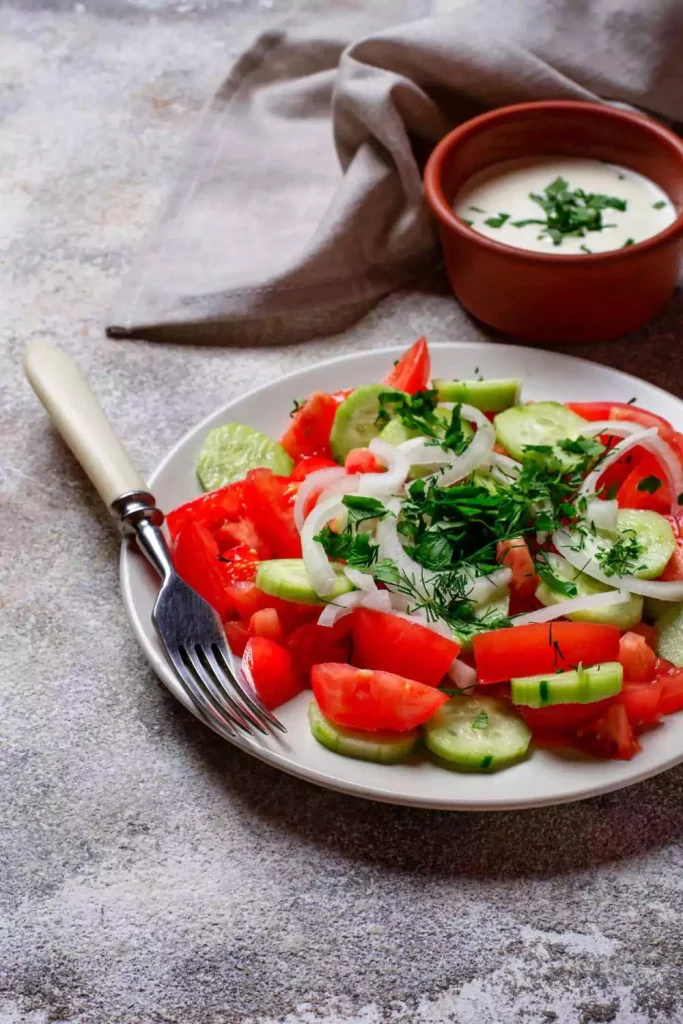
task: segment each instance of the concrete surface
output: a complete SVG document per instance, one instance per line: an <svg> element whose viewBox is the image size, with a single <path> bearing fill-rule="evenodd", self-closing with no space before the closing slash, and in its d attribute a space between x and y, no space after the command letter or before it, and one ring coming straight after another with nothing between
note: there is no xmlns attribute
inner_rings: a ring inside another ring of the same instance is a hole
<svg viewBox="0 0 683 1024"><path fill-rule="evenodd" d="M370 804L323 792L271 770L222 744L182 710L154 680L132 638L118 597L116 536L80 471L65 451L19 371L25 341L43 334L78 358L142 469L150 469L188 426L236 392L321 357L426 334L437 340L478 335L447 295L419 292L390 298L342 337L286 349L225 351L107 341L100 328L117 283L164 193L194 117L246 37L276 15L278 4L101 0L97 9L60 0L0 10L0 242L2 246L0 416L2 499L0 507L0 1020L1 1024L442 1024L672 1024L683 1021L683 768L621 793L572 806L523 814L447 815ZM630 370L683 395L679 350L683 304L681 298L641 337L582 353Z"/></svg>

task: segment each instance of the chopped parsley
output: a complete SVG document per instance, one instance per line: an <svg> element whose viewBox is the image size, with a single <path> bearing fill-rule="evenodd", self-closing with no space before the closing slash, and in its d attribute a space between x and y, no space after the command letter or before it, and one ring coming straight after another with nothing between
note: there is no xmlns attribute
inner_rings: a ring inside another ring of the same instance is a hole
<svg viewBox="0 0 683 1024"><path fill-rule="evenodd" d="M592 254L592 250L584 244L580 245L580 250L587 254Z"/></svg>
<svg viewBox="0 0 683 1024"><path fill-rule="evenodd" d="M662 485L662 480L653 475L648 475L639 482L637 486L637 490L650 494L654 494Z"/></svg>
<svg viewBox="0 0 683 1024"><path fill-rule="evenodd" d="M485 710L481 710L474 718L471 723L471 729L480 730L488 729L489 725L489 715Z"/></svg>
<svg viewBox="0 0 683 1024"><path fill-rule="evenodd" d="M451 412L450 422L436 415L438 403L438 394L436 390L424 390L410 396L400 391L389 391L380 393L379 398L380 411L375 422L380 428L397 416L407 428L417 431L445 449L461 454L469 443L469 434L466 438L460 411L460 405L456 405Z"/></svg>
<svg viewBox="0 0 683 1024"><path fill-rule="evenodd" d="M624 248L629 247L634 245L635 243L633 238L628 238L624 243L622 247Z"/></svg>
<svg viewBox="0 0 683 1024"><path fill-rule="evenodd" d="M485 220L486 225L493 228L501 228L510 217L509 213L500 212L496 215L490 217Z"/></svg>
<svg viewBox="0 0 683 1024"><path fill-rule="evenodd" d="M652 204L652 208L658 210L663 208L667 206L666 200L665 202L663 199Z"/></svg>
<svg viewBox="0 0 683 1024"><path fill-rule="evenodd" d="M545 219L531 218L512 222L514 226L520 228L532 224L540 224L543 228L540 237L549 237L555 246L559 246L566 236L584 237L587 231L597 231L617 225L603 223L602 212L608 208L624 212L627 208L627 200L598 193L587 193L582 189L570 189L568 182L563 177L558 177L545 188L542 193L530 193L529 197L545 212Z"/></svg>
<svg viewBox="0 0 683 1024"><path fill-rule="evenodd" d="M487 212L483 209L479 207L474 205L470 205L469 208L471 210L480 213L484 213Z"/></svg>
<svg viewBox="0 0 683 1024"><path fill-rule="evenodd" d="M337 561L342 560L355 567L370 566L377 558L379 547L372 539L371 533L361 531L359 527L368 520L380 519L388 514L388 510L378 499L356 495L345 495L341 500L348 510L347 526L340 532L335 531L327 524L314 539L321 543L328 557Z"/></svg>

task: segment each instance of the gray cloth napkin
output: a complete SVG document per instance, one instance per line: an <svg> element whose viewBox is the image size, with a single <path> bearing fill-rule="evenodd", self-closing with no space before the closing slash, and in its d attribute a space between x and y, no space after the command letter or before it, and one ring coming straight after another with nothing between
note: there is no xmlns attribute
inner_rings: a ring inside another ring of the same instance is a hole
<svg viewBox="0 0 683 1024"><path fill-rule="evenodd" d="M238 61L205 112L189 150L186 166L165 212L135 260L110 319L109 335L192 342L263 344L302 339L344 328L382 296L438 263L438 244L422 194L421 169L431 148L452 126L486 109L541 98L602 99L635 105L672 122L683 118L683 5L681 0L497 0L434 0L435 8L452 12L384 28L358 10L314 25L297 19L261 36Z"/></svg>

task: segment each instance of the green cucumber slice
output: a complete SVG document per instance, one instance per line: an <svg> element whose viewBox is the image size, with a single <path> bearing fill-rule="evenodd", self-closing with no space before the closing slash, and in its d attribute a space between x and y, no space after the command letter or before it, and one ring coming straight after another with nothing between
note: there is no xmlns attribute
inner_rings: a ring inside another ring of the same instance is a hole
<svg viewBox="0 0 683 1024"><path fill-rule="evenodd" d="M439 401L468 404L485 412L499 412L519 403L521 397L522 379L455 380L448 380L438 379L433 381L432 387L437 391Z"/></svg>
<svg viewBox="0 0 683 1024"><path fill-rule="evenodd" d="M668 610L657 620L658 636L656 647L656 652L659 657L666 659L677 666L683 666L683 603L677 603L669 606Z"/></svg>
<svg viewBox="0 0 683 1024"><path fill-rule="evenodd" d="M566 617L572 621L614 625L623 630L628 630L643 619L643 598L639 595L631 594L627 602L619 603L605 607L569 613ZM544 556L553 575L563 582L572 583L576 588L576 597L585 597L608 592L613 589L574 568L567 560L556 554L548 553ZM537 589L536 597L545 606L555 605L570 599L568 595L555 590L544 580Z"/></svg>
<svg viewBox="0 0 683 1024"><path fill-rule="evenodd" d="M406 441L420 436L420 431L407 427L398 417L391 420L384 426L379 435L380 439L396 447ZM415 465L410 468L409 479L415 479L422 476L426 476L433 472L434 467L426 465ZM451 423L452 410L437 406L434 412L439 419L444 422L444 427ZM474 433L470 424L466 421L462 421L463 438L470 439Z"/></svg>
<svg viewBox="0 0 683 1024"><path fill-rule="evenodd" d="M210 431L206 438L197 463L197 474L204 491L212 490L244 478L249 470L260 467L267 467L277 475L290 476L294 463L280 443L245 424L229 423Z"/></svg>
<svg viewBox="0 0 683 1024"><path fill-rule="evenodd" d="M525 757L531 738L531 731L516 711L507 703L496 698L483 696L463 697L456 696L448 701L432 715L424 727L424 739L429 750L450 767L473 771L492 771Z"/></svg>
<svg viewBox="0 0 683 1024"><path fill-rule="evenodd" d="M661 575L674 552L676 547L676 540L670 524L664 517L654 511L630 509L622 509L617 514L617 530L620 536L633 534L643 549L638 557L639 566L632 575L644 579L654 579Z"/></svg>
<svg viewBox="0 0 683 1024"><path fill-rule="evenodd" d="M514 458L520 460L524 458L526 447L532 445L554 445L559 441L569 438L576 438L586 423L584 419L559 403L553 402L541 402L527 405L516 405L496 415L494 422L497 440L509 453ZM568 463L572 461L571 456L555 451L556 455Z"/></svg>
<svg viewBox="0 0 683 1024"><path fill-rule="evenodd" d="M413 751L419 739L419 730L415 729L406 733L384 731L380 732L365 732L346 728L333 723L323 715L316 701L312 700L309 705L308 714L311 733L320 744L335 753L348 757L381 764L393 764L405 760Z"/></svg>
<svg viewBox="0 0 683 1024"><path fill-rule="evenodd" d="M617 694L621 691L623 680L623 668L619 662L606 662L586 668L580 666L575 670L561 673L515 678L511 679L511 696L513 703L538 708L556 704L579 703L592 703Z"/></svg>
<svg viewBox="0 0 683 1024"><path fill-rule="evenodd" d="M368 446L370 441L380 433L380 428L375 424L379 413L379 395L394 389L381 384L358 387L339 405L334 418L330 435L330 446L333 456L338 462L343 463L349 451L355 448Z"/></svg>
<svg viewBox="0 0 683 1024"><path fill-rule="evenodd" d="M319 597L313 587L302 559L273 559L260 562L256 575L256 586L267 594L300 604L320 605L355 589L353 585L343 572L344 566L334 563L333 568L337 578L333 592L323 600Z"/></svg>

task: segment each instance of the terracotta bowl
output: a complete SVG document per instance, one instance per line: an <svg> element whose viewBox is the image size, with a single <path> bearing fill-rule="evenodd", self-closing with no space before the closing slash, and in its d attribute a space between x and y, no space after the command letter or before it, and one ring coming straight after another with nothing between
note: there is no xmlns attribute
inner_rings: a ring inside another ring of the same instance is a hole
<svg viewBox="0 0 683 1024"><path fill-rule="evenodd" d="M471 314L500 331L534 342L588 342L615 338L644 324L660 310L675 288L683 247L683 140L648 117L595 104L564 101L546 101L501 108L468 121L444 137L429 157L424 176L425 195L438 223L448 274L456 297ZM654 180L668 195L680 214L672 225L639 244L602 254L561 255L532 252L511 247L477 233L455 216L451 203L462 186L474 174L501 161L532 156L567 155L594 158L628 167Z"/></svg>

